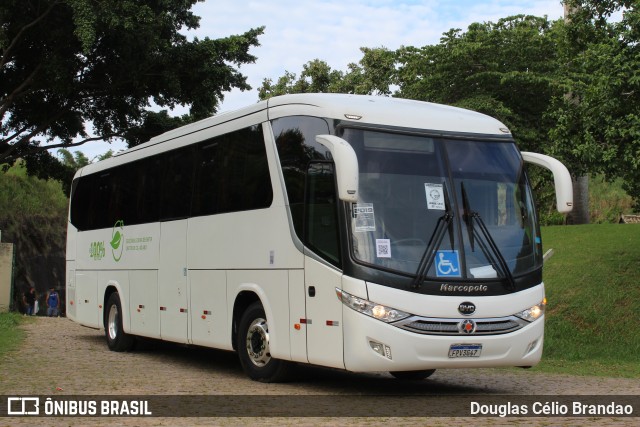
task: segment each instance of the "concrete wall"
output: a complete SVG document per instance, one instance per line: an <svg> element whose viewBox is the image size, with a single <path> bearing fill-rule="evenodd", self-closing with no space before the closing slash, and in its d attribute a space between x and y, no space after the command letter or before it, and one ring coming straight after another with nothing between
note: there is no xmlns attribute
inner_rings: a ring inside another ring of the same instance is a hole
<svg viewBox="0 0 640 427"><path fill-rule="evenodd" d="M12 274L14 246L10 243L0 243L0 312L4 312L9 311L11 300L11 296Z"/></svg>

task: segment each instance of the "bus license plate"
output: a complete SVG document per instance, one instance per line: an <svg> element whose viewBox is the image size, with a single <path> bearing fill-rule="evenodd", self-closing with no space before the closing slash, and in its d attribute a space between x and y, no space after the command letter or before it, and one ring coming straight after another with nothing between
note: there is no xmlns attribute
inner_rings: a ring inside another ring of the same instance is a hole
<svg viewBox="0 0 640 427"><path fill-rule="evenodd" d="M480 357L482 349L482 344L454 344L450 346L448 357L451 358L463 358Z"/></svg>

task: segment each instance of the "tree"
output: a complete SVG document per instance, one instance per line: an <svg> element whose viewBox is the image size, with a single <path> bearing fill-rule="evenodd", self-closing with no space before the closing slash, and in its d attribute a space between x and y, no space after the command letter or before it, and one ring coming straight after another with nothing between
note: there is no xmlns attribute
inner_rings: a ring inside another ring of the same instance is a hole
<svg viewBox="0 0 640 427"><path fill-rule="evenodd" d="M551 98L562 92L557 84L558 62L557 47L559 40L558 22L551 22L547 18L519 15L492 22L471 24L465 33L458 29L453 29L444 34L439 44L425 46L421 48L403 47L397 51L398 73L395 83L400 87L395 94L402 97L453 105L478 111L500 119L509 127L523 149L546 152L547 130L553 125L545 117Z"/></svg>
<svg viewBox="0 0 640 427"><path fill-rule="evenodd" d="M625 188L636 201L636 208L640 207L640 79L640 3L630 0L567 0L567 4L573 9L567 28L568 51L563 73L566 77L564 83L568 95L555 98L550 115L556 124L551 133L554 144L551 151L565 158L581 172L602 172L610 178L620 177L624 179ZM624 9L621 21L612 22L611 14Z"/></svg>
<svg viewBox="0 0 640 427"><path fill-rule="evenodd" d="M199 119L214 113L225 92L233 88L250 89L245 77L235 67L254 62L256 58L247 52L253 46L259 46L258 39L264 27L249 30L243 34L217 39L189 40L179 30L197 28L199 20L190 10L197 0L120 0L116 2L108 0L4 0L0 5L0 163L13 164L18 157L27 159L47 149L77 146L90 141L132 137L132 143L137 143L135 129L145 128L147 120L155 118L148 110L151 101L162 107L172 108L178 105L189 105L192 118Z"/></svg>
<svg viewBox="0 0 640 427"><path fill-rule="evenodd" d="M271 79L264 79L258 96L262 100L275 96L291 93L339 93L389 95L392 76L395 70L395 57L393 52L383 48L360 48L364 58L357 64L349 63L347 72L332 69L325 61L317 59L305 63L298 79L295 74L288 71L274 83Z"/></svg>

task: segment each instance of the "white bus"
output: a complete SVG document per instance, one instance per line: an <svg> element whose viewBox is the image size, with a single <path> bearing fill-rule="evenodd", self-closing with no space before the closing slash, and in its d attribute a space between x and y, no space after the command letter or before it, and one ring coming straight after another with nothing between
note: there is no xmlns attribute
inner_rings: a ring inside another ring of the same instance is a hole
<svg viewBox="0 0 640 427"><path fill-rule="evenodd" d="M67 316L90 328L104 328L110 350L129 351L137 336L236 351L245 371L253 380L276 381L283 379L291 362L307 363L358 372L387 371L399 378L424 379L438 368L533 366L540 360L543 344L545 293L542 277L542 242L524 162L540 164L553 171L559 211L569 211L572 203L571 179L563 164L547 156L519 151L508 129L499 121L478 113L442 105L383 97L324 94L299 94L272 98L235 112L215 116L166 133L103 161L83 167L74 177L69 212L66 263Z"/></svg>

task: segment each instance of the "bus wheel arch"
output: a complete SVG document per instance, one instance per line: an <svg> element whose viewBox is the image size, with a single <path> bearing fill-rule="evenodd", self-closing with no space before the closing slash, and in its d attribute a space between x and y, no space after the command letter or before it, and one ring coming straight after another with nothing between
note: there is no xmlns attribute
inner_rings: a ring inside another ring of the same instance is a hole
<svg viewBox="0 0 640 427"><path fill-rule="evenodd" d="M278 382L286 380L289 375L290 362L271 357L269 343L269 334L267 318L262 302L257 298L247 306L235 304L234 309L234 326L234 345L244 372L253 380L263 382ZM239 316L236 321L236 306ZM247 298L244 302L251 301ZM245 307L244 311L239 309Z"/></svg>
<svg viewBox="0 0 640 427"><path fill-rule="evenodd" d="M247 291L242 291L237 295L234 303L232 321L232 346L234 350L238 351L237 344L237 337L239 324L242 317L245 312L253 303L257 302L261 302L260 298L255 292Z"/></svg>

